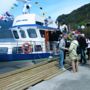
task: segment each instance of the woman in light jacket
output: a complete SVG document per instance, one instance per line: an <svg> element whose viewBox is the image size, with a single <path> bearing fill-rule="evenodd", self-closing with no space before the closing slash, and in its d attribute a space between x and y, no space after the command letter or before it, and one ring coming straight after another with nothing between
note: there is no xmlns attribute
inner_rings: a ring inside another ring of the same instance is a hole
<svg viewBox="0 0 90 90"><path fill-rule="evenodd" d="M72 68L73 72L77 72L78 70L78 61L79 61L77 52L76 51L79 44L77 39L79 39L74 36L69 48L69 56L72 64Z"/></svg>

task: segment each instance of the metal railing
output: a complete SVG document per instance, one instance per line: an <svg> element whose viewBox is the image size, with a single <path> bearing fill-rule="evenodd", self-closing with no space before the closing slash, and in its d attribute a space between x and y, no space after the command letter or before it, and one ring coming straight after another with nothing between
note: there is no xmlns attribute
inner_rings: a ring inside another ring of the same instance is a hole
<svg viewBox="0 0 90 90"><path fill-rule="evenodd" d="M27 43L31 46L32 50L33 51L29 53L35 53L39 52L37 53L42 52L54 52L52 53L57 54L59 49L59 46L57 41L50 41L46 43L42 41L14 41L16 42L11 42L5 43L7 42L1 43L0 44L0 53L8 53L9 54L14 53L19 54L17 53L21 54L20 53L22 54L23 53L22 48L22 46L26 43ZM8 50L5 50L6 47Z"/></svg>

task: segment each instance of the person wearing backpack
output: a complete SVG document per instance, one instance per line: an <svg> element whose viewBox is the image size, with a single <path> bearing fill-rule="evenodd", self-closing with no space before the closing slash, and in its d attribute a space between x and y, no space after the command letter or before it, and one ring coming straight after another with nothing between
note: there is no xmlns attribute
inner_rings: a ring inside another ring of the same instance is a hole
<svg viewBox="0 0 90 90"><path fill-rule="evenodd" d="M77 38L78 39L76 36L73 36L73 40L71 42L69 49L69 56L71 61L72 69L74 73L78 71L78 69L79 57L77 53L77 48L79 45Z"/></svg>

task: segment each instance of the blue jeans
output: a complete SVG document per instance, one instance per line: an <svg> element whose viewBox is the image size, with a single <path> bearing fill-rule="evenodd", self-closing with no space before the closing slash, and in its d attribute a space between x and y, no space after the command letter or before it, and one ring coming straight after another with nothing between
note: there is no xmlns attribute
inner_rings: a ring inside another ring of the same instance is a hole
<svg viewBox="0 0 90 90"><path fill-rule="evenodd" d="M80 62L86 64L87 60L86 59L85 50L83 49L81 49L81 58Z"/></svg>
<svg viewBox="0 0 90 90"><path fill-rule="evenodd" d="M59 61L59 65L62 69L64 67L64 63L63 65L64 59L64 50L60 50Z"/></svg>

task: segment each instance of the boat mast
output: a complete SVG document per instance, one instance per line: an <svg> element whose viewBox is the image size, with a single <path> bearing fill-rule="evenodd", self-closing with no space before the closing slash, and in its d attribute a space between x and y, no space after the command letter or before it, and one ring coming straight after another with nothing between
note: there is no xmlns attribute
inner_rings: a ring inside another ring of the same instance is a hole
<svg viewBox="0 0 90 90"><path fill-rule="evenodd" d="M21 2L25 3L24 4L22 12L24 14L29 14L30 12L31 6L30 1L32 0L16 0Z"/></svg>
<svg viewBox="0 0 90 90"><path fill-rule="evenodd" d="M22 13L23 11L23 14L29 14L30 13L31 5L29 0L25 0L25 4L24 5Z"/></svg>

